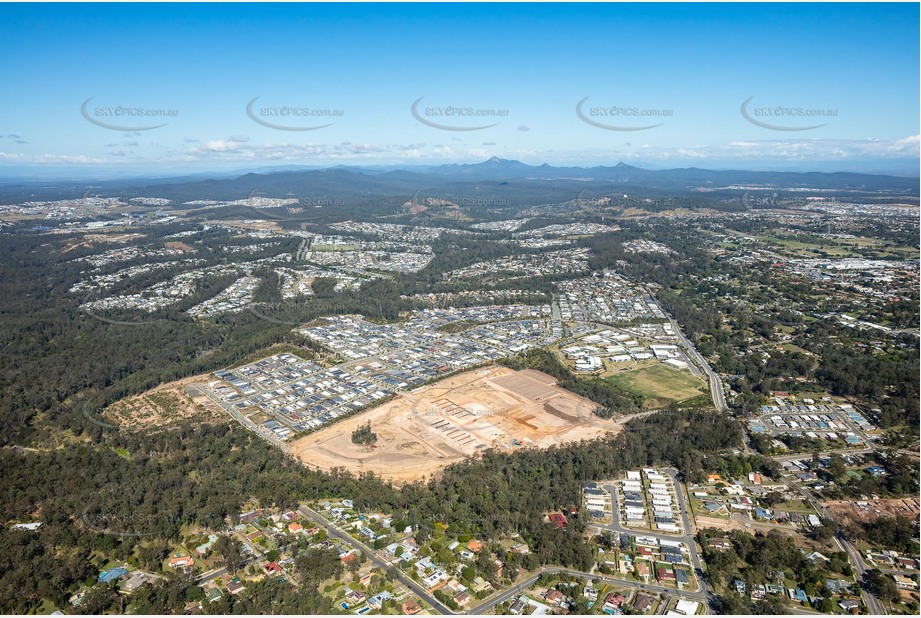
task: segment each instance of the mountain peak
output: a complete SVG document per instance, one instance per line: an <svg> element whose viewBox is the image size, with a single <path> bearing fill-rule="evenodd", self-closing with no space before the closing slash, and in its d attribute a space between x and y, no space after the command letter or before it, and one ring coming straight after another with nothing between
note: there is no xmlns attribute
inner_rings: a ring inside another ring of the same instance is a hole
<svg viewBox="0 0 921 618"><path fill-rule="evenodd" d="M513 164L518 165L522 165L522 163L516 160L504 159L497 156L494 156L483 163L497 165L504 165Z"/></svg>

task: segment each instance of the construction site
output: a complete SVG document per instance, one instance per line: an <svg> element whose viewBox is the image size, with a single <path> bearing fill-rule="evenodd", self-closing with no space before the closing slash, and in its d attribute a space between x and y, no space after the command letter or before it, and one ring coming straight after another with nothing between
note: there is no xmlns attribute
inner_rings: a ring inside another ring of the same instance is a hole
<svg viewBox="0 0 921 618"><path fill-rule="evenodd" d="M491 448L508 451L529 447L547 447L618 432L622 426L615 421L600 419L592 413L597 404L556 386L554 377L532 370L515 371L501 366L494 365L460 374L404 394L389 402L324 428L291 443L291 452L307 465L327 471L338 466L359 473L370 471L397 484L430 478L442 468ZM378 438L371 447L352 444L352 431L368 423Z"/></svg>

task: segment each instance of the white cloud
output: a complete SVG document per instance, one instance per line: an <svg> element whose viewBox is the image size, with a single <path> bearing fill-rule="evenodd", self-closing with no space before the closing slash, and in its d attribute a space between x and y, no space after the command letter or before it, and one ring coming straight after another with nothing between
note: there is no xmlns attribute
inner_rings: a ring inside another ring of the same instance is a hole
<svg viewBox="0 0 921 618"><path fill-rule="evenodd" d="M706 159L707 155L706 153L696 149L680 148L675 152L679 156L695 159Z"/></svg>
<svg viewBox="0 0 921 618"><path fill-rule="evenodd" d="M687 147L669 147L646 144L639 146L642 152L626 154L625 158L661 159L691 159L700 161L738 159L790 161L833 161L898 158L918 158L921 153L919 136L911 136L894 140L866 139L805 139L737 140L714 146L698 145Z"/></svg>
<svg viewBox="0 0 921 618"><path fill-rule="evenodd" d="M289 141L273 141L255 142L244 136L197 141L188 138L170 146L145 141L142 151L135 140L108 143L101 153L78 155L0 153L0 163L63 164L116 163L120 165L159 164L214 166L241 163L257 165L262 162L323 165L341 163L367 164L427 161L435 163L461 161L473 162L495 156L525 161L533 164L580 165L613 160L660 162L670 165L691 164L706 167L708 161L718 162L735 161L742 167L747 161L760 163L773 160L778 163L843 162L896 159L918 159L921 148L921 137L913 135L897 139L810 139L787 137L761 140L743 139L710 146L698 144L670 147L648 143L637 144L621 152L609 147L556 149L501 147L491 140L475 146L446 139L446 143L390 143L345 141L334 143L297 143Z"/></svg>
<svg viewBox="0 0 921 618"><path fill-rule="evenodd" d="M239 149L240 142L229 140L211 140L205 142L202 147L195 150L203 153L208 151L221 152L235 150Z"/></svg>
<svg viewBox="0 0 921 618"><path fill-rule="evenodd" d="M4 152L0 152L0 160L7 162L24 163L61 163L92 164L105 163L105 160L81 155L60 155L47 153L41 154L8 153Z"/></svg>

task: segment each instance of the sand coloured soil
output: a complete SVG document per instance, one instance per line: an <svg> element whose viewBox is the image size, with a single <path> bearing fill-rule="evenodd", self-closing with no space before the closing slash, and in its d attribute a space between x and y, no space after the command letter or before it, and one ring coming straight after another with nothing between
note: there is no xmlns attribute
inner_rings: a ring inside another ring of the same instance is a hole
<svg viewBox="0 0 921 618"><path fill-rule="evenodd" d="M456 375L434 384L405 394L387 403L317 431L291 443L291 452L307 465L324 470L341 467L358 474L369 471L399 484L430 478L444 467L491 448L507 451L528 447L547 447L618 432L622 426L613 420L604 420L592 415L595 403L556 386L553 377L530 371L519 372L500 366L491 366ZM352 444L351 434L358 427L369 422L379 438L372 448Z"/></svg>

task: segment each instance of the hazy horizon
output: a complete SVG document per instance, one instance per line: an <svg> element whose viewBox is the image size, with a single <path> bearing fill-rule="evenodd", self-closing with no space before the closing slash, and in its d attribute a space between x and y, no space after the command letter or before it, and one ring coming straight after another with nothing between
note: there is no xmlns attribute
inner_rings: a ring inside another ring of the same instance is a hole
<svg viewBox="0 0 921 618"><path fill-rule="evenodd" d="M250 166L229 166L225 168L181 168L145 171L132 168L82 166L78 167L62 166L9 167L0 165L0 183L23 182L50 182L118 180L150 180L188 177L203 178L230 178L247 174L267 174L287 172L345 169L372 172L398 171L421 172L447 165L475 165L485 163L490 159L443 161L434 163L380 164L360 164L334 163L307 165L291 164L273 165L269 162ZM870 161L839 166L834 162L817 162L810 165L773 165L765 163L751 162L744 164L724 162L667 166L646 164L642 162L615 161L584 165L561 164L551 161L529 162L500 158L504 160L517 162L536 167L547 165L553 168L576 168L613 167L622 164L651 171L663 171L692 168L716 171L784 172L799 173L852 173L917 178L921 177L917 163L910 160L887 162L889 166Z"/></svg>

